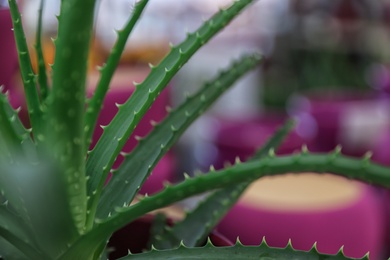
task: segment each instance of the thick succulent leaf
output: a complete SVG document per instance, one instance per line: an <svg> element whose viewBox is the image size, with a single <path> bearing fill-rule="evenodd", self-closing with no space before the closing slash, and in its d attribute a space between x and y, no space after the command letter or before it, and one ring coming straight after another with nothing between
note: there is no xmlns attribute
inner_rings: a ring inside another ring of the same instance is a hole
<svg viewBox="0 0 390 260"><path fill-rule="evenodd" d="M132 254L119 259L122 260L153 259L159 260L178 259L213 259L217 260L234 259L248 259L271 260L284 260L288 259L295 260L340 260L351 259L343 255L342 250L336 255L327 255L319 253L314 246L309 252L294 250L290 243L286 248L276 248L268 247L264 240L260 246L244 246L238 242L235 246L227 247L215 247L209 242L203 247L190 248L183 245L175 249L169 250L153 250L145 253L137 254ZM363 258L368 260L368 257Z"/></svg>
<svg viewBox="0 0 390 260"><path fill-rule="evenodd" d="M34 258L38 257L42 258L45 257L43 253L41 253L34 238L32 234L32 228L19 216L13 211L12 211L8 205L8 201L0 206L0 256L9 257L13 257L8 259L26 259L27 257Z"/></svg>
<svg viewBox="0 0 390 260"><path fill-rule="evenodd" d="M9 0L9 7L10 7L15 36L15 40L18 53L21 74L25 92L30 120L31 124L34 129L34 133L38 135L42 133L42 122L40 103L36 86L35 79L35 75L32 68L31 63L28 46L27 43L22 24L21 16L19 12L18 7L16 0Z"/></svg>
<svg viewBox="0 0 390 260"><path fill-rule="evenodd" d="M8 95L3 93L0 90L0 109L5 111L4 112L8 118L11 123L13 130L20 140L22 142L28 142L31 144L32 141L30 137L30 131L27 130L23 125L18 117L18 111L13 109L11 105L8 100Z"/></svg>
<svg viewBox="0 0 390 260"><path fill-rule="evenodd" d="M249 185L251 183L241 183L216 191L210 195L203 201L181 221L176 223L173 228L166 229L164 233L157 236L152 236L152 243L155 248L162 249L171 249L177 247L181 241L188 247L198 246L205 241L208 235L214 227L238 200L241 195ZM268 155L269 151L278 147L282 142L294 125L294 121L288 120L256 153L254 157L250 160L256 160Z"/></svg>
<svg viewBox="0 0 390 260"><path fill-rule="evenodd" d="M240 194L240 191L244 190L247 185L246 183L239 183L217 191L211 194L206 200L201 202L194 211L191 212L186 215L185 219L177 223L171 228L165 227L160 234L151 233L151 244L156 248L161 250L164 249L172 249L177 247L181 242L188 247L193 247L205 241L203 238L208 236L220 218L224 216L228 210L224 205L237 200Z"/></svg>
<svg viewBox="0 0 390 260"><path fill-rule="evenodd" d="M156 164L190 125L195 120L208 108L230 87L242 76L251 69L255 67L261 59L258 54L243 57L232 64L229 68L222 72L213 80L208 83L194 95L190 97L180 106L169 114L161 124L155 126L154 130L144 139L140 141L138 146L125 159L118 171L113 173L113 177L103 191L98 208L97 217L102 218L107 217L110 212L116 207L121 206L125 203L132 201L139 188L149 175Z"/></svg>
<svg viewBox="0 0 390 260"><path fill-rule="evenodd" d="M0 259L7 259L24 260L28 260L29 258L19 250L7 241L4 238L0 237Z"/></svg>
<svg viewBox="0 0 390 260"><path fill-rule="evenodd" d="M285 156L270 156L256 161L244 163L239 163L229 168L215 172L212 172L192 178L188 178L184 181L174 186L168 186L162 191L157 194L150 197L146 197L137 203L127 207L119 207L115 209L115 214L108 218L103 220L97 220L94 229L79 238L69 249L66 256L75 256L77 252L95 249L99 243L106 241L113 232L124 226L128 223L149 212L159 208L164 207L194 195L215 189L227 187L237 183L251 181L264 176L278 175L286 173L315 172L322 173L327 172L354 179L356 179L386 187L390 187L390 170L383 166L377 164L371 163L368 157L361 159L353 158L341 155L339 150L329 154L310 154L304 149L303 153Z"/></svg>
<svg viewBox="0 0 390 260"><path fill-rule="evenodd" d="M21 252L23 252L22 254L26 256L30 259L46 259L48 258L36 251L36 249L34 248L28 243L15 236L15 234L10 231L0 227L0 235L7 240L4 242L8 242L13 245L17 245ZM17 254L19 252L15 251L16 255ZM11 252L7 252L5 253L9 253Z"/></svg>
<svg viewBox="0 0 390 260"><path fill-rule="evenodd" d="M153 219L153 223L150 230L150 236L154 238L155 238L162 243L162 246L158 247L159 248L176 248L174 247L165 247L164 242L170 243L171 239L167 239L163 237L165 235L170 232L165 232L171 227L167 226L167 217L166 215L162 213L157 213ZM147 249L150 249L155 246L152 239L149 239L147 247Z"/></svg>
<svg viewBox="0 0 390 260"><path fill-rule="evenodd" d="M2 126L2 130L0 133L0 138L4 144L2 145L6 145L9 153L8 155L12 158L12 154L10 151L14 148L19 148L20 145L22 141L22 138L15 131L12 125L11 118L7 115L7 111L5 111L5 107L3 101L1 105L0 103L0 125ZM4 95L0 94L1 95L0 99L4 99Z"/></svg>
<svg viewBox="0 0 390 260"><path fill-rule="evenodd" d="M36 42L35 47L37 59L38 69L38 81L40 89L41 100L43 101L47 98L49 91L46 69L46 65L43 53L42 46L42 27L43 11L45 3L45 0L40 0L40 3L38 15L38 24L37 22L38 27L36 33Z"/></svg>
<svg viewBox="0 0 390 260"><path fill-rule="evenodd" d="M32 246L45 250L45 254L51 257L55 257L68 247L66 245L70 243L79 235L73 224L71 213L69 209L65 189L56 176L55 166L50 165L46 159L46 163L30 163L23 157L13 163L9 164L3 161L0 162L0 176L1 192L8 201L9 206L14 210L14 214L6 208L0 208L1 212L0 217L1 222L0 227L4 229L0 233L0 234L15 246L21 250L27 255L32 254L26 251ZM34 258L30 259L47 259L47 258ZM7 226L12 224L12 229Z"/></svg>
<svg viewBox="0 0 390 260"><path fill-rule="evenodd" d="M136 1L131 17L122 30L118 31L117 30L118 38L107 60L106 64L100 68L101 72L101 76L97 84L95 93L88 105L85 122L86 140L86 146L89 146L98 116L101 109L104 98L108 90L110 82L114 74L116 68L119 62L126 45L126 43L133 29L140 17L149 0L142 0L137 2Z"/></svg>
<svg viewBox="0 0 390 260"><path fill-rule="evenodd" d="M11 205L8 204L10 204L7 200L6 202L0 205L0 227L5 230L7 230L11 232L17 237L18 237L22 240L26 241L31 244L33 244L32 237L32 230L31 226L29 226L21 216L19 216L15 210L11 209Z"/></svg>
<svg viewBox="0 0 390 260"><path fill-rule="evenodd" d="M30 137L30 132L24 128L23 124L20 122L17 111L14 110L7 99L8 95L2 93L1 88L0 89L0 125L2 126L2 130L0 133L0 138L2 141L2 152L0 152L0 156L5 152L10 155L9 159L12 159L10 152L19 149L19 153L23 151L25 155L32 159L35 157L35 146L32 141ZM7 147L6 152L5 147Z"/></svg>
<svg viewBox="0 0 390 260"><path fill-rule="evenodd" d="M93 28L95 0L70 0L62 2L61 6L60 21L58 29L58 37L55 42L56 52L54 61L55 65L53 69L53 80L51 92L47 99L47 114L45 134L45 145L59 164L61 169L58 178L62 180L67 189L69 204L73 217L74 222L80 232L82 232L86 222L87 202L85 168L86 150L84 136L85 91L88 57ZM44 137L39 135L35 137L39 140Z"/></svg>
<svg viewBox="0 0 390 260"><path fill-rule="evenodd" d="M187 39L177 46L172 47L171 51L162 61L158 66L152 68L150 73L144 81L138 85L135 91L127 102L119 106L118 112L112 121L104 130L103 134L90 154L87 161L87 173L89 177L88 186L88 193L91 198L91 203L89 207L93 215L100 193L109 172L116 158L134 129L159 94L166 86L179 69L183 66L196 51L209 40L237 15L243 9L255 0L240 0L235 2L232 6L219 12L207 21L194 33L188 35Z"/></svg>

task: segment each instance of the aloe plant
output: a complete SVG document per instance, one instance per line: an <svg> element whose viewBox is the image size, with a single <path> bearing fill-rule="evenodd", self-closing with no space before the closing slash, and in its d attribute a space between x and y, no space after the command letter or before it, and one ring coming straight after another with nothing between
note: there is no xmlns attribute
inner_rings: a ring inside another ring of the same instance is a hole
<svg viewBox="0 0 390 260"><path fill-rule="evenodd" d="M167 249L160 251L154 249L148 253L127 256L122 259L150 258L167 259L174 257L182 259L207 258L217 259L222 257L280 259L303 257L309 259L346 259L342 253L332 256L321 255L314 249L309 252L296 251L290 246L283 249L269 248L265 242L259 247L245 247L238 242L236 246L228 248L215 248L209 242L205 247L191 248L182 245L196 246L206 237L212 226L231 206L250 182L263 176L282 174L289 172L328 172L384 186L390 186L390 169L371 163L369 155L362 159L349 158L341 155L340 148L329 154L312 154L305 149L300 153L288 156L275 156L273 151L292 126L288 122L258 153L251 161L234 165L216 172L212 167L209 173L191 178L186 175L185 181L175 185L167 184L163 191L131 205L140 187L158 162L187 128L226 90L239 78L262 61L259 54L244 55L222 71L176 109L170 110L168 116L146 137L140 140L138 145L125 159L108 184L104 184L115 160L134 129L153 102L181 67L206 43L254 0L238 0L226 9L222 9L202 25L197 31L190 33L182 43L175 45L161 62L151 69L150 73L125 103L118 105L118 112L109 125L104 127L103 134L92 151L88 149L97 118L114 72L130 34L149 0L141 0L136 3L128 22L122 30L118 31L118 39L106 63L100 69L101 75L96 91L90 100L86 99L87 62L93 26L94 13L97 4L95 0L73 0L61 1L58 35L55 40L56 52L52 73L46 76L39 29L36 46L39 68L37 76L32 69L28 46L24 36L21 17L15 0L9 0L18 52L22 78L32 129L25 129L18 118L18 110L14 110L9 103L6 92L0 94L0 248L0 252L5 259L100 259L105 257L107 241L114 232L134 220L154 210L206 191L213 192L210 198L176 228L161 231L162 237L180 236L168 242ZM201 217L207 220L202 224L196 224L201 230L193 238L181 237L180 232L183 226L190 226ZM218 212L211 214L207 213L210 205ZM40 29L42 16L42 7L38 21Z"/></svg>

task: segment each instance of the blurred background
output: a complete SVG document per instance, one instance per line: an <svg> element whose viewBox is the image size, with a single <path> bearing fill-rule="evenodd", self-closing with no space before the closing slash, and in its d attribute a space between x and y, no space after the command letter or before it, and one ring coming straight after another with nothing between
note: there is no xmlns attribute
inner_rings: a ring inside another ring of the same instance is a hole
<svg viewBox="0 0 390 260"><path fill-rule="evenodd" d="M207 45L202 48L181 70L161 97L158 105L152 108L147 119L160 120L165 116L165 106L176 106L181 103L186 95L195 92L203 83L217 75L219 69L228 66L231 60L245 53L256 52L263 54L264 60L261 67L250 73L237 83L235 87L226 93L209 112L192 126L169 155L170 159L160 166L160 170L170 172L163 177L177 182L181 175L168 175L185 171L191 174L196 170L206 171L212 163L220 169L227 160L233 163L236 156L246 159L289 117L297 118L297 126L277 152L281 154L293 153L305 143L312 152L330 152L340 143L346 155L361 157L369 151L377 163L390 166L390 0L260 0L248 9ZM221 7L227 6L232 1L222 0L150 0L149 5L128 43L118 71L113 81L112 103L117 101L114 97L123 95L124 88L132 88L132 80L141 81L149 70L148 63L157 64L169 52L169 43L176 44L186 38L186 32L192 32ZM96 25L90 60L89 88L92 94L97 74L95 67L103 64L116 40L115 29L120 29L129 17L134 0L101 0L96 13ZM374 213L363 220L378 223L370 227L365 240L370 240L370 246L350 246L350 255L359 255L357 247L373 249L373 260L389 256L385 240L388 234L389 204L390 194L376 187L369 194L376 199L368 206L364 204L363 209ZM43 42L46 61L52 64L55 52L51 39L56 37L56 17L61 1L46 1L44 12ZM12 92L15 105L25 106L18 98L22 90L19 82L17 65L5 66L3 62L0 66L0 83ZM35 38L37 14L40 0L26 0L21 3L27 37L32 50ZM144 135L151 129L149 122L144 122L136 134ZM0 25L0 35L12 35L8 21L8 27ZM106 108L107 119L100 119L109 122L115 112ZM0 1L0 13L6 10L7 1ZM126 149L130 151L137 143L133 139ZM310 192L302 194L298 200L310 196ZM12 47L1 47L11 56L9 51ZM34 69L37 65L32 51ZM298 185L297 190L305 189ZM0 21L6 23L6 17ZM331 189L323 192L335 192Z"/></svg>
<svg viewBox="0 0 390 260"><path fill-rule="evenodd" d="M257 51L264 55L263 66L243 79L216 104L207 117L196 124L187 136L190 140L195 134L197 141L203 130L208 136L213 126L213 117L232 119L252 118L273 113L300 118L299 135L309 143L320 134L324 146L312 143L314 150L331 149L340 142L349 153L361 155L375 147L377 140L390 125L387 98L390 92L389 61L390 57L389 12L389 1L347 0L326 1L284 0L262 0L253 5L206 46L185 66L172 83L170 95L172 106L184 101L184 93L192 93L232 60L242 54ZM151 0L142 20L138 25L127 46L121 62L122 66L142 67L149 63L156 64L169 50L169 43L177 43L184 39L187 32L193 31L219 8L230 4L228 0L202 1ZM90 60L91 74L95 73L95 67L103 63L116 39L115 29L120 29L127 20L134 0L101 0L97 10L95 36ZM56 36L56 14L59 9L59 1L47 1L44 12L44 41L46 59L53 62L54 48L50 40ZM30 0L23 3L26 30L32 47L34 41L39 0ZM324 127L335 131L330 139L321 135ZM320 106L327 106L327 115Z"/></svg>

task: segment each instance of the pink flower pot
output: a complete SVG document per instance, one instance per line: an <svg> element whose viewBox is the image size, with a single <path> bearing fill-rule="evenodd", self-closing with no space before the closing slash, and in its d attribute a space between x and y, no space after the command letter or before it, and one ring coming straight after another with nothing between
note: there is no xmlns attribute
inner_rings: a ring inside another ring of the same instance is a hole
<svg viewBox="0 0 390 260"><path fill-rule="evenodd" d="M309 250L316 241L320 252L332 254L336 253L344 244L345 252L350 257L362 257L367 251L371 252L371 259L378 259L383 241L383 212L380 199L371 187L331 175L312 174L278 176L263 178L250 187L246 193L219 224L218 229L222 234L234 241L238 236L243 244L250 245L259 245L264 236L270 246L279 247L285 247L290 238L295 249ZM248 159L254 152L257 147L261 146L274 131L284 121L279 117L275 117L246 122L226 123L221 125L216 133L215 144L219 155L215 167L222 167L224 161L232 162L237 155L243 160ZM300 148L304 141L296 131L292 131L276 153L281 154L288 154ZM338 198L335 190L337 186L341 190L351 191L347 195L341 194Z"/></svg>
<svg viewBox="0 0 390 260"><path fill-rule="evenodd" d="M314 128L317 134L311 150L323 152L331 151L336 145L341 144L343 148L342 153L353 156L361 156L369 150L371 150L376 137L379 136L390 122L389 112L390 106L390 99L381 99L373 92L362 93L342 92L323 92L309 93L306 97L301 97L295 104L295 112L298 118L308 116L312 118L307 124L305 120L302 120L302 128ZM313 126L312 121L315 122Z"/></svg>
<svg viewBox="0 0 390 260"><path fill-rule="evenodd" d="M390 167L390 126L386 133L378 138L373 150L373 155L372 160L380 164ZM390 257L390 190L384 190L384 205L386 217L386 235L387 255L385 255L386 259ZM390 169L389 172L390 174Z"/></svg>
<svg viewBox="0 0 390 260"><path fill-rule="evenodd" d="M18 60L14 38L14 34L12 30L13 26L9 9L3 8L5 9L0 9L0 28L1 42L0 55L1 59L0 66L0 85L4 85L6 90L11 88L12 78L17 70L18 68Z"/></svg>
<svg viewBox="0 0 390 260"><path fill-rule="evenodd" d="M218 129L216 130L214 142L217 148L218 155L214 165L217 169L222 168L225 162L235 163L234 162L237 156L243 161L246 161L249 157L253 155L256 150L261 147L274 132L280 127L287 118L282 115L276 115L272 116L264 116L256 118L246 119L241 121L237 120L232 121L226 120L220 120ZM294 129L276 151L277 154L288 154L301 149L302 146L311 140L304 140Z"/></svg>
<svg viewBox="0 0 390 260"><path fill-rule="evenodd" d="M385 210L386 226L386 250L385 255L386 259L390 258L390 192L388 189L384 194L384 206Z"/></svg>
<svg viewBox="0 0 390 260"><path fill-rule="evenodd" d="M390 127L389 127L386 132L377 138L376 142L372 151L373 153L372 160L380 164L390 167Z"/></svg>
<svg viewBox="0 0 390 260"><path fill-rule="evenodd" d="M370 187L356 183L343 183L347 180L332 179L328 176L314 175L301 176L280 176L278 180L270 178L260 180L257 184L249 188L244 196L233 209L229 212L218 226L218 230L229 239L233 240L238 237L244 245L258 245L264 236L269 246L278 247L285 247L290 239L294 248L300 250L310 250L316 241L319 252L335 255L343 245L346 256L360 258L370 251L370 259L379 259L383 245L384 223L382 205L375 191ZM349 194L338 197L332 191L332 186L339 186L339 190L349 190ZM291 178L299 178L300 183L306 183L312 187L293 186ZM329 183L327 192L321 183ZM273 192L266 191L273 188Z"/></svg>

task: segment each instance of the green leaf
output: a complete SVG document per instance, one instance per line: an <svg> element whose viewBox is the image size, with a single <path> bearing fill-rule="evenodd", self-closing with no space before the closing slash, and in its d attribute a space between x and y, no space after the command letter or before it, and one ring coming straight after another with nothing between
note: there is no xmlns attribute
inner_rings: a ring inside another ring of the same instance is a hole
<svg viewBox="0 0 390 260"><path fill-rule="evenodd" d="M214 192L203 201L181 221L177 222L173 227L166 230L163 234L159 234L158 239L151 237L153 239L152 244L159 249L171 249L179 246L181 240L187 247L192 247L201 245L215 226L237 201L241 195L250 184L246 182L233 185L223 189ZM292 120L288 120L256 153L251 161L259 159L268 155L269 151L278 147L293 127L295 122Z"/></svg>
<svg viewBox="0 0 390 260"><path fill-rule="evenodd" d="M285 247L287 248L276 248L268 247L264 240L260 246L244 246L238 242L235 246L227 247L215 247L209 242L203 247L189 248L182 245L176 249L158 251L160 250L153 250L149 252L138 254L132 254L119 259L121 260L154 259L156 260L181 259L213 259L217 260L236 259L249 259L272 260L338 260L350 259L343 254L341 249L337 255L330 255L322 254L317 251L315 245L309 252L294 250L290 244ZM363 258L368 260L368 257Z"/></svg>
<svg viewBox="0 0 390 260"><path fill-rule="evenodd" d="M164 242L170 242L163 235L167 233L169 233L165 231L169 228L167 225L167 217L166 215L161 213L157 213L153 219L153 220L150 232L150 237L154 238L161 243L164 244ZM151 249L154 245L153 240L149 239L148 242L147 249Z"/></svg>
<svg viewBox="0 0 390 260"><path fill-rule="evenodd" d="M139 141L139 145L127 156L117 172L114 172L111 180L103 190L99 203L97 217L102 218L107 217L110 212L116 207L121 206L125 203L132 201L139 188L150 174L156 164L190 125L194 121L208 108L230 87L242 76L257 65L261 59L259 55L255 54L253 55L243 56L242 58L234 62L230 67L223 71L194 95L186 100L183 104L171 112L161 124L155 126L155 129L144 139Z"/></svg>
<svg viewBox="0 0 390 260"><path fill-rule="evenodd" d="M40 91L42 102L46 99L49 93L49 89L47 80L46 67L45 59L44 58L42 48L42 23L43 11L45 3L45 0L41 0L40 3L38 17L38 27L36 33L36 41L35 48L37 56L38 72L38 82L40 87Z"/></svg>
<svg viewBox="0 0 390 260"><path fill-rule="evenodd" d="M187 179L181 183L174 186L168 186L162 191L150 197L146 197L137 203L127 207L120 207L116 208L114 213L108 218L103 220L97 220L94 229L79 238L69 249L67 256L75 256L76 252L85 251L96 248L98 244L106 241L111 234L122 227L141 216L149 212L169 205L194 195L215 189L227 187L240 182L249 182L261 177L291 173L312 172L323 173L325 172L360 180L382 186L386 187L390 187L390 169L370 162L369 158L358 159L341 155L339 150L329 154L310 154L304 149L302 153L292 155L276 157L272 155L263 159L250 162L237 164L229 168Z"/></svg>
<svg viewBox="0 0 390 260"><path fill-rule="evenodd" d="M61 6L60 21L58 29L58 37L55 42L56 48L56 52L54 61L52 90L47 100L46 130L45 134L46 140L44 140L46 147L61 166L58 176L63 182L67 189L69 201L69 206L72 212L74 222L81 234L86 223L87 201L85 168L86 150L84 137L85 97L85 90L88 58L93 26L95 0L69 0L62 2ZM37 136L37 139L44 138L43 134L42 136Z"/></svg>
<svg viewBox="0 0 390 260"><path fill-rule="evenodd" d="M15 129L14 129L12 124L11 119L7 113L6 108L6 99L2 93L0 93L0 125L2 126L2 130L0 133L0 137L8 148L9 153L10 152L15 148L19 148L19 146L22 141L22 137L16 133ZM10 153L11 157L13 156Z"/></svg>
<svg viewBox="0 0 390 260"><path fill-rule="evenodd" d="M65 189L57 177L57 173L54 166L50 165L48 157L39 164L30 162L21 156L11 164L0 160L0 191L8 201L8 205L14 209L15 214L4 207L0 209L0 226L3 230L0 234L27 255L31 255L31 248L41 248L46 251L40 255L47 255L51 257L55 257L65 250L70 243L79 235L73 224L71 212L67 206L67 199ZM32 257L31 259L48 259L42 258Z"/></svg>
<svg viewBox="0 0 390 260"><path fill-rule="evenodd" d="M94 130L99 113L101 109L104 98L108 90L110 82L114 74L116 68L120 60L120 58L125 48L128 39L133 29L143 12L143 11L149 0L141 0L135 4L132 16L126 24L123 29L117 32L118 38L107 60L107 62L101 69L101 76L97 84L94 96L93 96L88 105L85 122L86 140L86 147L90 146L90 141Z"/></svg>
<svg viewBox="0 0 390 260"><path fill-rule="evenodd" d="M11 123L13 130L14 131L16 135L18 135L22 143L23 142L27 142L32 143L32 141L30 137L30 131L25 128L21 122L18 116L18 110L14 110L8 100L8 94L3 94L0 90L0 109L3 110L9 119Z"/></svg>
<svg viewBox="0 0 390 260"><path fill-rule="evenodd" d="M170 52L159 65L153 68L145 80L137 86L135 92L131 95L130 99L118 108L118 112L112 121L105 129L101 137L94 148L89 155L87 162L87 175L89 176L88 189L88 194L91 198L91 202L88 207L91 212L90 220L94 215L95 209L101 190L109 172L116 158L134 129L159 94L166 86L179 69L184 65L195 52L218 32L240 12L245 7L250 4L254 0L241 0L236 2L226 10L222 10L207 21L194 33L188 35L187 39L180 44L172 48Z"/></svg>
<svg viewBox="0 0 390 260"><path fill-rule="evenodd" d="M27 43L22 24L21 16L19 12L18 7L16 0L9 0L9 5L11 13L15 36L15 40L17 48L21 74L29 113L31 124L34 129L34 134L39 135L42 131L42 113L35 80L35 75L32 68L31 63L28 46Z"/></svg>
<svg viewBox="0 0 390 260"><path fill-rule="evenodd" d="M1 154L5 156L10 155L9 159L12 160L11 153L18 152L24 152L24 154L30 158L35 158L36 154L35 146L32 141L30 137L30 132L24 128L23 124L19 121L18 112L13 109L8 100L8 94L3 94L0 87L0 124L2 127L2 131L0 131L0 138L2 141L2 150Z"/></svg>
<svg viewBox="0 0 390 260"><path fill-rule="evenodd" d="M4 238L0 237L0 259L7 259L24 260L28 260L29 258L19 250L7 241Z"/></svg>
<svg viewBox="0 0 390 260"><path fill-rule="evenodd" d="M32 228L26 223L24 219L17 215L17 213L11 210L7 202L0 206L0 257L2 254L5 256L9 254L13 255L14 258L15 256L27 258L25 257L28 256L33 259L38 257L42 258L46 257L38 248L34 237L33 236Z"/></svg>

